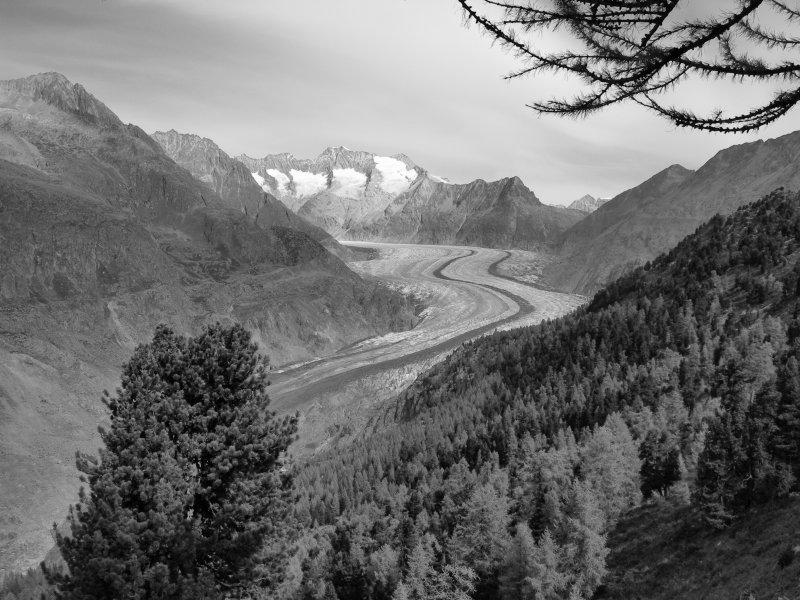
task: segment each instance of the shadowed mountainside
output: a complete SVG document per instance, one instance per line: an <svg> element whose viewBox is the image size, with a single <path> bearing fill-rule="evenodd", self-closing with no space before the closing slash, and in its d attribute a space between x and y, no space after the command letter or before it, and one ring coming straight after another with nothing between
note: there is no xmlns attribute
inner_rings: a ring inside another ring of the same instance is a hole
<svg viewBox="0 0 800 600"><path fill-rule="evenodd" d="M620 194L568 230L564 235L559 260L550 265L545 276L556 288L587 294L594 292L604 284L674 247L682 238L691 233L702 223L717 213L725 215L777 188L800 189L800 131L777 138L738 145L722 150L695 172L674 164L638 186Z"/></svg>
<svg viewBox="0 0 800 600"><path fill-rule="evenodd" d="M275 364L326 354L365 337L411 326L415 319L409 302L384 288L363 280L303 231L247 215L238 200L219 195L169 158L158 144L135 125L124 125L101 101L60 75L51 73L0 83L0 430L0 569L28 565L40 559L52 544L48 529L53 520L61 520L79 485L73 459L75 450L96 450L99 443L95 428L104 415L99 392L117 385L120 366L137 344L150 339L156 323L167 322L183 333L195 334L206 322L243 322Z"/></svg>
<svg viewBox="0 0 800 600"><path fill-rule="evenodd" d="M256 224L278 225L302 231L321 244L339 258L346 259L350 257L350 252L342 246L326 232L293 213L289 208L274 196L260 188L245 165L233 159L217 146L212 140L192 134L184 134L171 130L167 132L155 132L150 136L159 143L170 158L215 192L227 203L233 206L239 206L241 211L253 218Z"/></svg>

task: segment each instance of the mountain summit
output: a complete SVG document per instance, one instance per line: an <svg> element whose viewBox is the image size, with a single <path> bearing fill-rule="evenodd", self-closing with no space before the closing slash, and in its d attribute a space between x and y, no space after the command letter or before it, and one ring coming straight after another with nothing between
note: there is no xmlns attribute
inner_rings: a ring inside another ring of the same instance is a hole
<svg viewBox="0 0 800 600"><path fill-rule="evenodd" d="M257 160L247 156L238 157L251 171L255 179L264 190L276 196L300 215L337 237L346 239L397 242L480 245L490 247L508 247L531 248L553 241L563 231L584 216L582 212L542 204L533 192L516 176L493 182L478 180L465 184L452 184L445 179L431 174L405 155L384 156L340 147L326 149L315 159L299 159L289 154L274 154Z"/></svg>
<svg viewBox="0 0 800 600"><path fill-rule="evenodd" d="M67 113L73 114L91 123L111 127L122 127L122 123L114 113L92 95L81 84L72 84L66 77L59 73L49 72L14 80L0 81L0 94L3 98L3 105L7 108L32 101L42 101Z"/></svg>
<svg viewBox="0 0 800 600"><path fill-rule="evenodd" d="M599 199L587 194L572 202L568 207L572 209L579 210L586 213L590 213L596 210L608 201L608 199Z"/></svg>

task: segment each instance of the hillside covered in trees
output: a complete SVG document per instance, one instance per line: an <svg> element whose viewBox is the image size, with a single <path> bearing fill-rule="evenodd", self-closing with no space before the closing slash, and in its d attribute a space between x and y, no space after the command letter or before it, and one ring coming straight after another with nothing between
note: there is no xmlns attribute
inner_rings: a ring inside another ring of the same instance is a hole
<svg viewBox="0 0 800 600"><path fill-rule="evenodd" d="M603 289L585 307L568 316L533 327L497 333L467 344L419 378L397 401L378 430L344 448L330 450L294 467L294 531L264 548L265 572L255 579L251 597L315 600L570 599L614 596L619 578L608 570L623 562L612 544L626 540L617 524L643 503L673 507L693 523L691 532L735 532L740 523L768 505L791 511L800 462L800 196L780 190L726 217L715 217L670 252ZM767 546L779 563L769 581L769 594L796 594L800 567L793 548ZM33 597L20 580L7 583L4 599ZM705 597L736 597L740 591L728 585ZM661 515L661 511L638 511L639 531L648 530L647 514ZM286 559L281 576L273 577L275 556ZM637 589L634 570L623 585ZM672 573L680 580L681 564Z"/></svg>
<svg viewBox="0 0 800 600"><path fill-rule="evenodd" d="M736 520L759 504L782 498L795 489L800 462L800 299L800 197L779 191L725 218L717 216L669 253L600 291L586 307L566 317L534 327L493 334L465 346L416 381L397 402L393 423L345 450L321 455L298 471L296 515L305 528L281 588L286 596L313 598L591 598L606 575L607 540L621 514L654 495L694 505L705 529L736 527ZM783 571L789 586L797 564Z"/></svg>

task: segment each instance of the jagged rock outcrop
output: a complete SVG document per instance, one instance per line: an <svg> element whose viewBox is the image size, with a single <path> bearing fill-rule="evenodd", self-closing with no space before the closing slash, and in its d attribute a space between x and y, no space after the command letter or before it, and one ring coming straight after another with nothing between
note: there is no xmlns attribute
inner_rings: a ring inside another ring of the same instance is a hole
<svg viewBox="0 0 800 600"><path fill-rule="evenodd" d="M120 367L137 343L150 339L155 326L164 321L183 333L195 334L208 322L242 322L250 331L275 364L321 355L371 335L411 326L414 320L411 303L375 284L363 281L312 237L291 226L291 217L281 225L260 222L170 159L159 144L134 125L126 125L82 87L55 73L0 83L0 416L0 571L34 565L51 545L50 525L64 516L68 503L75 501L78 484L74 463L75 450L96 451L100 443L95 430L104 413L99 393L117 386Z"/></svg>
<svg viewBox="0 0 800 600"><path fill-rule="evenodd" d="M516 176L491 183L479 180L466 184L453 184L428 172L404 155L386 157L339 147L326 149L317 159L298 159L288 154L270 155L258 160L245 156L238 157L251 171L262 188L274 194L300 215L341 239L444 244L472 244L493 247L533 248L553 241L560 233L583 217L584 213L566 208L544 205Z"/></svg>
<svg viewBox="0 0 800 600"><path fill-rule="evenodd" d="M596 198L587 194L569 204L568 208L581 211L581 212L590 213L598 209L599 207L608 202L609 199L605 198Z"/></svg>
<svg viewBox="0 0 800 600"><path fill-rule="evenodd" d="M352 236L357 239L378 239L397 242L474 245L485 247L512 248L533 248L552 241L564 230L584 216L579 212L542 204L517 176L493 182L479 180L463 185L447 184L424 175L413 183L410 189L396 198L383 213L371 221L351 227Z"/></svg>
<svg viewBox="0 0 800 600"><path fill-rule="evenodd" d="M795 190L800 189L800 131L777 138L733 146L719 152L695 172L675 164L636 187L621 193L566 232L558 259L547 268L544 276L559 289L590 294L609 281L671 248L703 222L716 214L729 214L739 207L755 200L779 187Z"/></svg>

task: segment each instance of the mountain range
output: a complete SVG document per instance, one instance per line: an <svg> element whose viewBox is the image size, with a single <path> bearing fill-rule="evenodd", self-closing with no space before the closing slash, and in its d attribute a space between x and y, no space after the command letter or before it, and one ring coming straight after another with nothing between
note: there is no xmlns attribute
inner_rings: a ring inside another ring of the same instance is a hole
<svg viewBox="0 0 800 600"><path fill-rule="evenodd" d="M589 294L635 267L644 264L673 247L701 224L717 213L725 215L777 188L800 189L800 131L776 138L737 145L722 150L694 172L677 164L668 167L641 184L618 195L564 233L558 252L558 259L546 267L545 276L557 289Z"/></svg>
<svg viewBox="0 0 800 600"><path fill-rule="evenodd" d="M99 442L95 428L104 415L100 392L118 385L120 367L136 345L150 338L156 324L163 322L188 335L215 321L244 323L274 365L319 356L369 336L411 327L416 319L410 301L376 283L362 280L331 252L340 248L327 234L305 222L249 181L250 175L220 155L203 182L172 160L159 144L137 126L124 124L111 110L82 87L53 72L0 83L0 295L0 454L3 468L0 495L0 565L40 556L52 545L49 526L64 515L65 498L74 498L78 484L73 457L76 449L96 452ZM212 174L223 174L216 184Z"/></svg>
<svg viewBox="0 0 800 600"><path fill-rule="evenodd" d="M257 159L244 155L237 157L247 167L264 190L274 195L298 214L340 239L432 244L450 244L529 249L552 243L568 228L586 215L581 211L542 204L518 177L509 177L493 182L478 180L465 184L454 184L427 171L402 154L389 157L339 147L326 149L315 159L299 159L289 154L270 155Z"/></svg>
<svg viewBox="0 0 800 600"><path fill-rule="evenodd" d="M230 157L211 140L192 134L184 134L171 130L167 132L155 132L151 136L163 149L168 156L219 195L225 202L251 216L257 224L261 222L271 226L278 225L302 231L321 244L332 253L341 258L349 258L350 252L338 243L330 234L299 217L273 195L261 189L243 163Z"/></svg>
<svg viewBox="0 0 800 600"><path fill-rule="evenodd" d="M578 210L587 213L593 212L608 201L608 198L596 198L587 194L569 204L567 208Z"/></svg>

